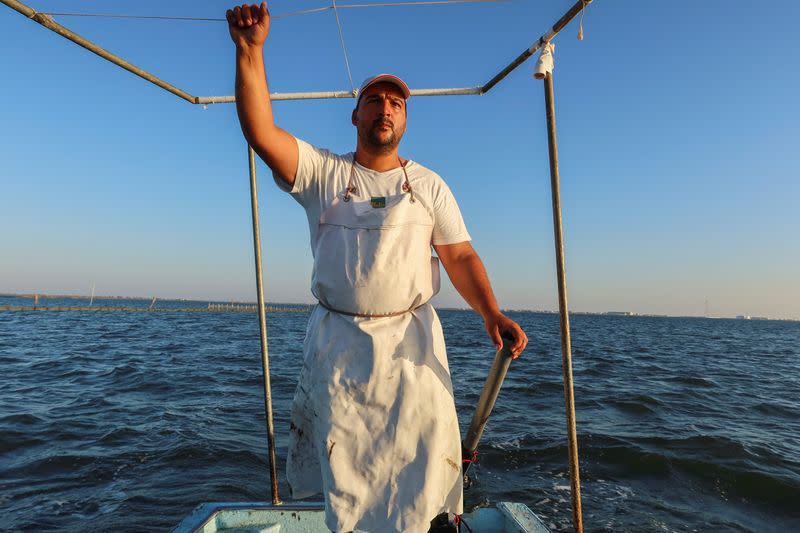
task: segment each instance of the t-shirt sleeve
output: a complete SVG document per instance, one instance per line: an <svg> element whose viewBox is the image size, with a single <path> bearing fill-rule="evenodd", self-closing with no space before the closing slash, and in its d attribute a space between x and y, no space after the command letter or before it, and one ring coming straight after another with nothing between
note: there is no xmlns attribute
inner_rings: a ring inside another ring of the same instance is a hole
<svg viewBox="0 0 800 533"><path fill-rule="evenodd" d="M432 189L434 218L434 226L432 234L432 245L443 245L454 244L471 240L458 205L450 189L441 177L437 175Z"/></svg>
<svg viewBox="0 0 800 533"><path fill-rule="evenodd" d="M326 165L330 165L330 154L328 150L318 148L298 138L295 138L298 146L298 165L294 182L291 187L281 179L273 172L273 178L278 186L283 190L291 194L301 205L306 206L312 200L320 199L321 176L325 173Z"/></svg>

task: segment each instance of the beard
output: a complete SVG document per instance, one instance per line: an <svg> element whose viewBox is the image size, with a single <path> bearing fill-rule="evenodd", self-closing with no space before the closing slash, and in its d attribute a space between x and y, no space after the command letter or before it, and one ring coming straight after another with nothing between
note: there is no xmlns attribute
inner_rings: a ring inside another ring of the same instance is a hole
<svg viewBox="0 0 800 533"><path fill-rule="evenodd" d="M402 135L398 135L394 128L394 122L384 119L376 119L366 131L362 132L361 136L367 145L376 151L382 153L390 153L399 145ZM381 131L379 133L378 129L387 124L391 130L388 135Z"/></svg>

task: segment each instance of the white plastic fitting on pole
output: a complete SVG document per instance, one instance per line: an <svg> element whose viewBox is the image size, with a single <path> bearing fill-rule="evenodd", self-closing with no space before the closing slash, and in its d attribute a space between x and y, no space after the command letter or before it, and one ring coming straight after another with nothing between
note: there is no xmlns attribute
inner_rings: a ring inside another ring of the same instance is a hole
<svg viewBox="0 0 800 533"><path fill-rule="evenodd" d="M534 69L533 77L536 79L544 79L548 73L552 73L554 66L554 50L555 44L548 42L542 48Z"/></svg>

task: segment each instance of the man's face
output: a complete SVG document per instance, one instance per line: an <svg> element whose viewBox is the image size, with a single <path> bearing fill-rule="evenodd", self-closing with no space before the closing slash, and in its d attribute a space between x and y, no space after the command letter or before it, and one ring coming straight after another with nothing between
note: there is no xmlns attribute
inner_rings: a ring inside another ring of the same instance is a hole
<svg viewBox="0 0 800 533"><path fill-rule="evenodd" d="M359 139L361 143L378 151L390 152L397 147L406 129L406 101L401 91L396 85L386 82L381 82L368 87L362 94L357 107L352 113L352 122L357 128Z"/></svg>

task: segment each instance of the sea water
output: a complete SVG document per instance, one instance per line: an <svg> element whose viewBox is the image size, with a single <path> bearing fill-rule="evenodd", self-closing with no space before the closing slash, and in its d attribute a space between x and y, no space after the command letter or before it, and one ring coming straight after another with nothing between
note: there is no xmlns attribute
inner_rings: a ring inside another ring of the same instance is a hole
<svg viewBox="0 0 800 533"><path fill-rule="evenodd" d="M266 501L270 500L258 326L256 313L8 312L0 313L0 529L31 531L165 531L175 525L201 501ZM800 322L576 315L571 317L576 407L584 518L586 531L800 531ZM474 485L465 495L468 508L505 500L526 503L555 531L571 531L571 512L558 315L518 312L510 314L528 332L530 347L512 366L482 440ZM470 311L441 310L462 432L466 430L494 352L479 317ZM284 471L289 409L300 366L307 312L267 314L279 473ZM150 301L101 301L93 304L148 308ZM206 303L157 302L157 307L205 307ZM0 305L31 305L31 301L2 297ZM88 305L85 301L50 301L43 305ZM281 477L282 496L289 496Z"/></svg>

